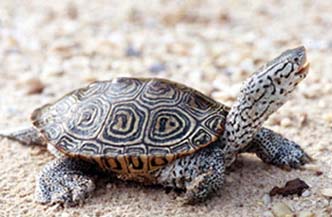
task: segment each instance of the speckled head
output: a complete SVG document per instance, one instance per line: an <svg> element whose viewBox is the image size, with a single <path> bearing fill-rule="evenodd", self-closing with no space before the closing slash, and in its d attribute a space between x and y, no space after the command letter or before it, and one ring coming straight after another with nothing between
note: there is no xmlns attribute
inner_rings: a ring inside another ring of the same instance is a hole
<svg viewBox="0 0 332 217"><path fill-rule="evenodd" d="M307 61L306 52L305 47L301 46L294 49L286 50L279 56L269 62L263 67L255 73L255 74L249 81L251 82L257 79L261 82L260 79L266 79L267 83L271 82L271 86L279 87L279 90L284 90L286 95L292 91L299 82L303 80L306 76L310 65ZM269 80L272 79L272 81Z"/></svg>
<svg viewBox="0 0 332 217"><path fill-rule="evenodd" d="M303 46L288 50L277 57L270 61L256 72L245 82L237 99L227 117L225 138L228 144L236 149L242 148L248 144L255 133L262 125L265 120L282 105L287 100L287 96L294 90L298 83L304 79L308 73L309 65L307 61L305 48Z"/></svg>
<svg viewBox="0 0 332 217"><path fill-rule="evenodd" d="M272 107L274 103L279 107L285 102L287 98L286 96L293 91L300 81L302 81L306 77L310 65L307 61L305 48L302 46L294 49L286 50L280 55L269 62L250 77L242 89L241 92L245 94L254 97L257 101L258 97L260 102L264 104L269 102ZM270 112L274 112L277 108L275 110Z"/></svg>

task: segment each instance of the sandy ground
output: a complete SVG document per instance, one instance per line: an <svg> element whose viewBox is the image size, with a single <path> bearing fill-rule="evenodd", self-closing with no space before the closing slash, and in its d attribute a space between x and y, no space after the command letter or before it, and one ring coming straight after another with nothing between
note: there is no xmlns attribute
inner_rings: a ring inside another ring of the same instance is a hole
<svg viewBox="0 0 332 217"><path fill-rule="evenodd" d="M15 128L29 123L29 115L36 107L56 99L69 91L95 80L103 80L121 76L160 77L179 81L197 89L228 105L232 105L242 81L264 62L274 57L284 50L302 44L306 45L311 65L311 71L307 79L300 84L297 91L283 107L265 124L299 143L316 161L304 169L289 172L264 164L254 156L249 154L241 156L227 176L225 187L211 200L196 206L181 206L175 199L177 194L173 192L168 193L162 188L141 186L134 183L114 182L105 178L98 182L98 189L82 207L68 208L40 205L34 202L35 177L43 166L53 158L47 151L37 147L26 147L5 139L0 140L0 216L196 216L273 216L272 209L280 202L284 203L295 213L306 216L332 216L332 205L331 198L324 196L321 191L325 188L332 188L332 41L332 4L327 1L247 1L205 1L201 0L183 1L102 1L64 1L53 3L38 1L0 0L0 129ZM295 178L301 178L311 187L306 196L273 197L271 202L263 200L264 196L275 186L280 186Z"/></svg>

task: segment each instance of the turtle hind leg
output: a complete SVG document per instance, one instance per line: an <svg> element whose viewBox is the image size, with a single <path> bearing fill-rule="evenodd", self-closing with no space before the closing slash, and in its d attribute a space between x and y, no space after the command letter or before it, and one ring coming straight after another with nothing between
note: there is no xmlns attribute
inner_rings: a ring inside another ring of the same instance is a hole
<svg viewBox="0 0 332 217"><path fill-rule="evenodd" d="M292 141L271 130L263 128L256 134L253 139L248 146L249 148L244 152L249 152L254 153L265 162L285 169L298 168L306 163L310 162L312 160L303 150L299 145Z"/></svg>
<svg viewBox="0 0 332 217"><path fill-rule="evenodd" d="M211 145L212 147L205 148L198 152L183 158L178 159L158 172L157 179L160 184L166 187L171 187L186 190L185 196L180 199L184 204L192 204L204 201L214 192L218 191L223 186L224 180L224 157L220 148L216 145Z"/></svg>
<svg viewBox="0 0 332 217"><path fill-rule="evenodd" d="M94 172L93 165L87 162L77 159L62 157L51 162L46 165L43 169L39 175L37 179L36 192L36 201L44 204L48 203L53 204L57 203L62 204L65 206L74 206L82 203L91 193L95 189L94 176Z"/></svg>
<svg viewBox="0 0 332 217"><path fill-rule="evenodd" d="M39 131L35 128L31 126L31 127L24 128L16 131L4 132L0 132L0 138L3 137L8 139L13 140L25 145L39 145L44 146L47 144L45 140Z"/></svg>

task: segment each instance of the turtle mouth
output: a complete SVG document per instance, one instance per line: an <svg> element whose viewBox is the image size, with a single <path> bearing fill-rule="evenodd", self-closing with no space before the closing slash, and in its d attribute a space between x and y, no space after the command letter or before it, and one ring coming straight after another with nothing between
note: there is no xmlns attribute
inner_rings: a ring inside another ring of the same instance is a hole
<svg viewBox="0 0 332 217"><path fill-rule="evenodd" d="M306 64L305 62L301 68L300 68L296 74L306 74L308 72L310 65L309 61L308 63L307 61Z"/></svg>

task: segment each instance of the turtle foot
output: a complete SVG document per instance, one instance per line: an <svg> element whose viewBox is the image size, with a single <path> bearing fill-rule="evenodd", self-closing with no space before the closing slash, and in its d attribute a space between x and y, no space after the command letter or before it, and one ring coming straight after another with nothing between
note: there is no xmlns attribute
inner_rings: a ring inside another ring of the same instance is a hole
<svg viewBox="0 0 332 217"><path fill-rule="evenodd" d="M76 159L60 158L49 163L42 171L37 180L36 197L36 201L45 204L61 204L65 206L73 206L82 204L85 200L95 188L94 180L92 176L85 171L91 166L86 163Z"/></svg>
<svg viewBox="0 0 332 217"><path fill-rule="evenodd" d="M303 165L312 161L312 159L299 145L292 141L284 137L279 134L274 132L271 130L264 128L262 128L256 135L249 145L250 148L246 151L254 153L265 162L282 168L288 170L292 168L299 168Z"/></svg>

